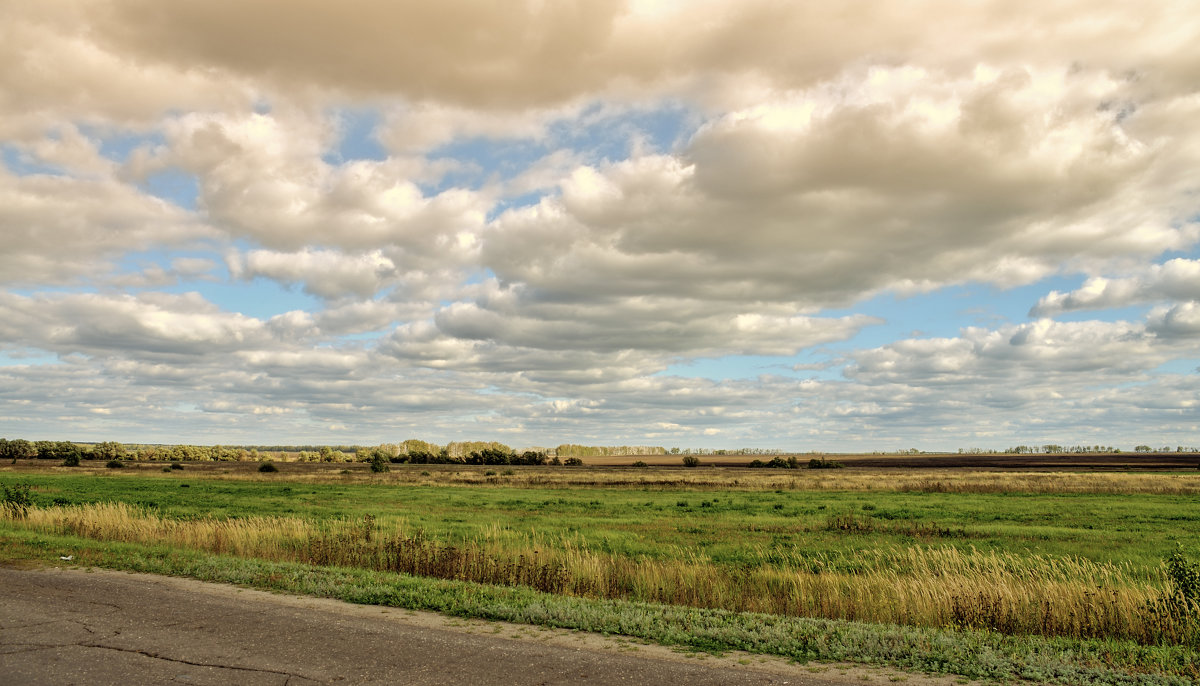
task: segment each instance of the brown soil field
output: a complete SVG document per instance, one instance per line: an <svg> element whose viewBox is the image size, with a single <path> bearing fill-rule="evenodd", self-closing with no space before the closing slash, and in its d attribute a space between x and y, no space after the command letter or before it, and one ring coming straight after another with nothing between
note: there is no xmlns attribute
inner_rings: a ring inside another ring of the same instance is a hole
<svg viewBox="0 0 1200 686"><path fill-rule="evenodd" d="M1200 461L1200 453L1154 453L1064 454L932 454L910 455L846 454L797 454L803 468L813 456L842 463L847 468L885 469L890 468L919 469L940 469L955 468L992 471L1003 470L1036 471L1121 470L1196 470ZM653 456L612 456L583 458L586 466L627 466L639 460L650 466L682 466L682 455L657 455ZM704 455L699 457L702 466L744 467L754 460L769 461L776 456L738 456Z"/></svg>
<svg viewBox="0 0 1200 686"><path fill-rule="evenodd" d="M1024 472L1055 471L1196 471L1200 466L1200 453L1038 454L948 454L894 455L866 454L795 454L803 469L814 456L841 463L846 469L883 470L893 469L920 470L1020 471ZM650 467L683 468L681 455L623 455L619 456L597 456L582 458L586 467L629 467L640 460ZM339 473L346 469L350 473L369 471L368 463L293 462L285 458L276 462L287 467L288 472L314 475ZM212 474L250 474L257 471L259 463L251 461L191 461L182 463L186 469ZM409 470L418 468L431 471L512 469L522 472L549 470L576 470L572 467L439 464L402 466ZM770 461L776 455L735 456L725 455L699 455L700 467L746 468L753 460ZM0 471L58 468L58 461L30 459L0 466ZM126 469L161 470L167 462L146 461L142 462L126 462ZM104 460L83 460L82 469L106 471Z"/></svg>

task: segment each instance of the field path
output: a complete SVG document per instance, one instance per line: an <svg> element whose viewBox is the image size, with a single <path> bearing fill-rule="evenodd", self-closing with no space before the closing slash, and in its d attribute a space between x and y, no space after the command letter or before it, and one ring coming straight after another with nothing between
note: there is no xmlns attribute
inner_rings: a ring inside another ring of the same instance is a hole
<svg viewBox="0 0 1200 686"><path fill-rule="evenodd" d="M306 685L313 684L685 684L689 685L788 684L795 686L827 686L862 682L864 677L886 682L890 672L823 666L806 667L754 656L687 656L662 648L588 634L490 622L459 620L438 615L270 593L184 579L98 570L0 567L0 683L37 685L158 683ZM906 675L907 686L952 681Z"/></svg>

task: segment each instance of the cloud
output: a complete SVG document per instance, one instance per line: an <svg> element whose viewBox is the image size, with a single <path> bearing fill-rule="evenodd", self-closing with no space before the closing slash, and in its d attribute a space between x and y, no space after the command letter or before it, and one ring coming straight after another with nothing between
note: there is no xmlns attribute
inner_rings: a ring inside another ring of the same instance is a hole
<svg viewBox="0 0 1200 686"><path fill-rule="evenodd" d="M105 12L107 3L67 0L53 3L13 3L0 8L0 128L0 137L19 140L37 138L47 129L68 120L146 127L170 110L215 107L250 107L253 103L253 90L238 78L189 65L171 65L162 60L139 61L122 48L100 45L94 32L97 12Z"/></svg>
<svg viewBox="0 0 1200 686"><path fill-rule="evenodd" d="M548 127L552 122L573 119L580 114L579 105L529 110L521 109L492 111L424 102L417 105L408 104L395 107L387 115L377 134L381 143L390 150L397 153L425 152L445 144L458 140L479 138L497 140L513 139L536 140L546 137Z"/></svg>
<svg viewBox="0 0 1200 686"><path fill-rule="evenodd" d="M1130 83L1099 72L983 70L964 78L924 69L874 67L807 90L783 93L767 104L726 114L701 128L677 155L648 155L603 165L578 167L560 183L560 195L501 215L483 238L481 258L504 284L522 284L539 298L566 301L652 293L665 298L795 303L802 307L843 306L882 291L913 293L971 280L1006 287L1032 283L1070 264L1100 264L1189 247L1200 235L1190 191L1195 173L1164 183L1163 174L1197 152L1157 140L1157 126L1122 123L1100 106L1131 88Z"/></svg>
<svg viewBox="0 0 1200 686"><path fill-rule="evenodd" d="M479 231L492 201L469 190L452 188L428 197L410 177L413 166L403 160L358 160L335 165L323 159L336 141L337 124L331 116L310 116L296 111L267 114L191 114L166 122L167 144L142 162L143 173L159 168L179 168L197 176L206 216L233 236L248 238L275 251L297 251L307 246L324 246L350 251L384 250L397 268L427 271L466 264L473 257L474 233Z"/></svg>
<svg viewBox="0 0 1200 686"><path fill-rule="evenodd" d="M804 447L815 443L891 447L992 437L1165 434L1195 436L1196 376L1167 371L1194 356L1200 171L1199 16L1185 4L1015 0L971 4L933 0L893 8L875 3L688 2L345 3L233 1L67 0L0 6L0 328L0 427L42 426L172 441L191 436L258 442L265 436L353 442L405 433L443 440L504 434L516 441L748 443ZM956 336L887 340L890 331L957 329L966 306L932 323L868 317L855 309L880 294L908 295L939 308L947 285L968 284L971 297L1068 273L1092 277L1078 290L1048 294L1033 307L1034 321L962 328ZM241 311L265 279L318 296L319 305L259 319ZM789 357L754 378L689 378L689 361L750 356ZM1054 322L1060 313L1147 304L1145 322ZM359 135L373 138L383 159L354 159Z"/></svg>
<svg viewBox="0 0 1200 686"><path fill-rule="evenodd" d="M1150 371L1177 352L1161 344L1140 325L1123 322L1060 322L1044 319L1035 322L992 329L973 327L964 330L955 338L909 339L852 354L852 362L844 371L848 379L874 384L889 383L968 387L980 384L1035 382L1037 386L1052 385L1060 379L1088 379L1087 375L1095 373L1097 381Z"/></svg>
<svg viewBox="0 0 1200 686"><path fill-rule="evenodd" d="M1133 7L1118 2L991 2L964 11L959 3L938 0L888 10L866 1L840 3L836 9L813 5L782 5L768 1L675 3L617 2L518 3L492 7L464 0L427 5L356 0L335 8L314 0L295 3L285 14L267 0L222 0L196 5L127 0L122 2L71 4L64 20L85 25L98 53L123 55L139 66L181 72L199 63L240 80L269 82L275 89L304 92L314 87L362 97L386 95L478 108L547 107L586 95L671 87L684 91L726 77L735 80L759 79L779 89L802 88L831 77L848 64L864 59L889 65L904 61L935 62L968 69L978 62L1060 63L1063 56L1116 73L1158 67L1147 79L1147 90L1194 85L1197 49L1191 39L1196 18L1178 6Z"/></svg>
<svg viewBox="0 0 1200 686"><path fill-rule="evenodd" d="M138 296L78 293L26 296L0 294L0 339L65 355L76 353L101 356L134 354L188 356L212 356L267 343L269 339L266 329L261 321L236 313L223 312L195 293L176 295L149 293Z"/></svg>
<svg viewBox="0 0 1200 686"><path fill-rule="evenodd" d="M62 284L82 281L107 271L110 260L124 253L159 246L181 245L196 239L214 236L212 230L180 208L109 178L91 179L45 174L17 176L0 167L0 281L12 284Z"/></svg>
<svg viewBox="0 0 1200 686"><path fill-rule="evenodd" d="M1053 291L1040 299L1030 313L1031 316L1052 316L1067 312L1095 309L1117 308L1161 300L1200 301L1200 260L1176 258L1159 265L1153 265L1141 270L1138 274L1122 278L1093 277L1088 279L1080 289L1066 293Z"/></svg>
<svg viewBox="0 0 1200 686"><path fill-rule="evenodd" d="M815 318L789 313L786 308L774 308L775 312L745 311L739 305L720 307L701 300L635 297L559 302L538 300L519 289L496 289L473 302L458 302L438 311L434 319L440 332L458 339L491 341L505 345L551 350L560 349L600 351L637 350L697 355L742 354L779 355L794 354L797 350L851 337L863 327L880 321L871 317Z"/></svg>
<svg viewBox="0 0 1200 686"><path fill-rule="evenodd" d="M1188 301L1168 307L1163 306L1153 309L1148 316L1147 328L1159 336L1167 339L1178 338L1189 338L1194 339L1200 337L1200 303L1193 301Z"/></svg>
<svg viewBox="0 0 1200 686"><path fill-rule="evenodd" d="M396 265L378 250L351 255L332 250L305 249L299 252L289 253L255 249L244 254L233 253L226 259L232 278L247 280L263 277L275 280L286 285L301 283L305 292L324 298L333 299L345 296L371 297L396 277Z"/></svg>

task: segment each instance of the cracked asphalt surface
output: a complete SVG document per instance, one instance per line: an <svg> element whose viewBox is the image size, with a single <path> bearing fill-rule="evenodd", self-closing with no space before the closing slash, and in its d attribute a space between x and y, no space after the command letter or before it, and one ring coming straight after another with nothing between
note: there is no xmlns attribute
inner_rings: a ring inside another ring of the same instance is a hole
<svg viewBox="0 0 1200 686"><path fill-rule="evenodd" d="M742 665L733 661L687 658L656 646L638 646L622 640L511 625L450 619L430 614L269 593L183 579L97 570L49 568L21 569L0 567L0 683L31 685L160 683L273 685L344 684L685 684L689 686L759 684L822 686L847 683L846 677L831 680L805 673L801 667L779 663Z"/></svg>

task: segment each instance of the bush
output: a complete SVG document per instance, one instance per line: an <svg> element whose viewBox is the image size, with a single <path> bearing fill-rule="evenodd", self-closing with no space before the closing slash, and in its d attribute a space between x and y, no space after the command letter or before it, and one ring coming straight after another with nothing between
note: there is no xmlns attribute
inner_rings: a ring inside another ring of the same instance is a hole
<svg viewBox="0 0 1200 686"><path fill-rule="evenodd" d="M370 462L371 466L371 471L374 473L390 472L390 466L389 459L384 455L376 451Z"/></svg>
<svg viewBox="0 0 1200 686"><path fill-rule="evenodd" d="M1188 605L1200 607L1200 563L1191 562L1183 553L1182 547L1167 558L1166 563L1168 576L1177 595Z"/></svg>
<svg viewBox="0 0 1200 686"><path fill-rule="evenodd" d="M162 467L161 471L165 473L169 473L173 470L169 467L167 466L163 466L165 467Z"/></svg>
<svg viewBox="0 0 1200 686"><path fill-rule="evenodd" d="M685 467L693 468L700 465L700 461L698 457L690 455L682 457L682 462Z"/></svg>
<svg viewBox="0 0 1200 686"><path fill-rule="evenodd" d="M80 453L69 453L63 458L62 466L71 467L78 467L80 464Z"/></svg>
<svg viewBox="0 0 1200 686"><path fill-rule="evenodd" d="M808 469L835 469L845 467L842 463L836 461L828 460L824 458L811 458L808 464Z"/></svg>
<svg viewBox="0 0 1200 686"><path fill-rule="evenodd" d="M116 459L112 459L107 462L105 466L110 469L119 469L125 466L121 461Z"/></svg>
<svg viewBox="0 0 1200 686"><path fill-rule="evenodd" d="M581 458L575 457L567 457L563 462L564 465L569 466L581 466L584 464Z"/></svg>
<svg viewBox="0 0 1200 686"><path fill-rule="evenodd" d="M169 470L183 470L185 469L184 465L178 462L172 462L169 466Z"/></svg>
<svg viewBox="0 0 1200 686"><path fill-rule="evenodd" d="M16 518L23 518L33 503L31 495L31 486L27 484L15 484L11 487L7 484L2 484L3 498L0 504L6 509L10 510Z"/></svg>
<svg viewBox="0 0 1200 686"><path fill-rule="evenodd" d="M648 467L648 464L644 461L639 460L632 463L632 466L638 468L643 468Z"/></svg>
<svg viewBox="0 0 1200 686"><path fill-rule="evenodd" d="M1165 640L1187 644L1194 644L1200 641L1200 563L1193 562L1185 556L1181 546L1165 560L1165 570L1169 586L1156 601L1146 602L1144 609L1151 617L1153 622L1162 628Z"/></svg>
<svg viewBox="0 0 1200 686"><path fill-rule="evenodd" d="M269 461L264 461L259 465L258 471L262 473L270 473L277 472L278 468L273 462Z"/></svg>

